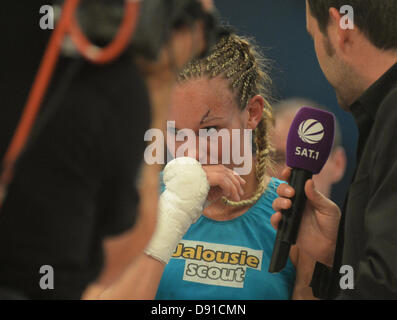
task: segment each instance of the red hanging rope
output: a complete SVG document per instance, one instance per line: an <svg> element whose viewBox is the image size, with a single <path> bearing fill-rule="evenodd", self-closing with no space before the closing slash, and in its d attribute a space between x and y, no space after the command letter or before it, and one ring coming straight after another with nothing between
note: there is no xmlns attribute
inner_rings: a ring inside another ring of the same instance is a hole
<svg viewBox="0 0 397 320"><path fill-rule="evenodd" d="M97 64L103 64L113 60L121 54L129 43L134 29L135 30L139 12L138 7L138 1L134 0L127 0L125 7L125 16L117 34L112 42L105 48L100 48L90 43L90 42L81 31L75 18L75 16L72 17L72 22L70 27L71 37L79 52L88 60Z"/></svg>
<svg viewBox="0 0 397 320"><path fill-rule="evenodd" d="M140 0L125 0L125 13L123 21L115 38L106 48L100 48L92 44L81 31L75 18L75 13L81 0L65 0L62 10L61 17L51 37L43 57L16 130L3 159L2 168L2 172L0 178L0 209L3 204L7 188L12 179L15 164L17 160L28 140L46 93L57 63L63 41L66 35L70 34L71 38L80 54L85 58L93 63L100 64L108 63L119 57L128 45L136 28L139 12L140 4Z"/></svg>

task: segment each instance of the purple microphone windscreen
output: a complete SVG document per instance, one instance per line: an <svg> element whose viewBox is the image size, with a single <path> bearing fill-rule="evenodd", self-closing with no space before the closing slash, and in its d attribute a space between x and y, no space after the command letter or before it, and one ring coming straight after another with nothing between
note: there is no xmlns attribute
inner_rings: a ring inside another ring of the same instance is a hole
<svg viewBox="0 0 397 320"><path fill-rule="evenodd" d="M335 119L332 113L315 108L307 107L302 107L296 115L293 121L288 134L286 160L288 166L292 168L297 168L304 169L313 173L317 174L321 171L329 156L333 145L334 139Z"/></svg>

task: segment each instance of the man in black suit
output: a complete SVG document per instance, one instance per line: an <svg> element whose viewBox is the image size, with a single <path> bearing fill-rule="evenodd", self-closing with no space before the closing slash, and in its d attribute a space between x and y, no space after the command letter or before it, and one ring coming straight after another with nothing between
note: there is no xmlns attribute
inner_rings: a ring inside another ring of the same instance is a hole
<svg viewBox="0 0 397 320"><path fill-rule="evenodd" d="M339 208L315 189L313 181L309 180L305 186L308 203L305 210L297 243L300 248L310 254L317 262L312 281L314 295L321 298L354 299L397 299L397 150L394 137L397 123L397 2L393 0L307 0L307 29L313 40L319 63L326 77L335 90L340 106L345 110L352 113L359 129L359 140L357 154L357 168L346 199L341 218ZM277 212L272 218L272 222L275 227L281 218L280 210L289 208L292 203L288 200L295 194L293 189L284 184L278 190L280 198L276 199L273 205ZM345 278L340 278L349 269L353 279L349 286L343 286ZM290 171L286 169L283 179L288 179ZM345 4L351 6L342 8Z"/></svg>

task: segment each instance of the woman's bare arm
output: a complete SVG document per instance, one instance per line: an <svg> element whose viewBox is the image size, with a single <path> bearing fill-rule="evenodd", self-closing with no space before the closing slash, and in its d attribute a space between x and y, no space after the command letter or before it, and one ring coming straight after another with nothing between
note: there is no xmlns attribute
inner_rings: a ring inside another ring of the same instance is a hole
<svg viewBox="0 0 397 320"><path fill-rule="evenodd" d="M143 254L131 264L120 278L114 282L114 284L107 288L102 287L98 285L90 287L87 291L83 299L108 300L152 300L155 298L156 292L164 270L165 264L145 254Z"/></svg>

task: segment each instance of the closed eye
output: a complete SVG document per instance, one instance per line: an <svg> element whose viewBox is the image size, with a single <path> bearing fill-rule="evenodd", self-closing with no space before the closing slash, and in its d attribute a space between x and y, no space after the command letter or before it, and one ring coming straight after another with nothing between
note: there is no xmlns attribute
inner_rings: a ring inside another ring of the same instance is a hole
<svg viewBox="0 0 397 320"><path fill-rule="evenodd" d="M217 126L209 126L202 129L208 131L212 129L217 130Z"/></svg>
<svg viewBox="0 0 397 320"><path fill-rule="evenodd" d="M205 127L199 130L205 130L205 132L208 136L208 134L213 134L217 133L217 126L207 126L209 127Z"/></svg>

